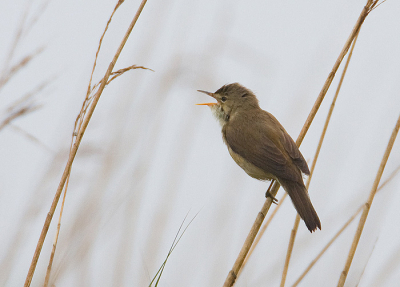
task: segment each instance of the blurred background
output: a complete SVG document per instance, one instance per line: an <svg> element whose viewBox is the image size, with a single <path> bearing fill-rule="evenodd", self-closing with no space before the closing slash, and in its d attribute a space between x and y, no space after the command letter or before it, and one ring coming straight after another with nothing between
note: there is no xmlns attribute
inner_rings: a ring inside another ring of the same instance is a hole
<svg viewBox="0 0 400 287"><path fill-rule="evenodd" d="M165 259L179 227L187 214L186 223L196 216L169 259L159 286L222 286L263 203L268 183L256 181L245 174L232 160L222 140L219 126L207 107L194 105L210 100L199 89L213 92L226 83L238 82L254 91L259 98L261 107L275 115L295 140L366 1L176 1L154 0L147 3L116 65L115 70L135 64L154 69L129 71L106 87L86 132L73 165L50 283L56 286L147 286ZM3 0L0 6L0 159L0 286L23 286L37 242L67 160L74 123L84 99L99 40L116 1ZM388 0L372 12L363 25L333 115L309 190L310 196L322 222L322 230L310 234L301 221L286 284L291 285L315 256L368 196L382 157L400 110L400 38L393 32L400 30L398 18L400 2ZM376 195L345 286L397 286L400 276L399 176L393 179ZM290 201L286 199L234 286L279 286L289 237L296 213ZM358 223L358 217L303 280L300 286L336 286ZM94 78L96 84L103 76L140 2L127 0L117 11L103 42ZM311 163L342 68L343 63L301 147L304 157ZM53 218L31 286L42 286L49 258L59 212L59 207ZM396 141L381 182L400 165L400 140ZM25 59L26 63L14 74L12 69Z"/></svg>

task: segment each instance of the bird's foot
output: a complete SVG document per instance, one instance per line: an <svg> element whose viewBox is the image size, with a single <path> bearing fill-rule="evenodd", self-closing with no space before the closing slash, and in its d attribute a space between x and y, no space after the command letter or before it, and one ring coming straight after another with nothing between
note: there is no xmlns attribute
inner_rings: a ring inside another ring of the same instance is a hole
<svg viewBox="0 0 400 287"><path fill-rule="evenodd" d="M269 191L268 189L265 195L266 198L268 198L268 197L272 199L272 203L276 204L277 206L278 202L278 198L277 200Z"/></svg>

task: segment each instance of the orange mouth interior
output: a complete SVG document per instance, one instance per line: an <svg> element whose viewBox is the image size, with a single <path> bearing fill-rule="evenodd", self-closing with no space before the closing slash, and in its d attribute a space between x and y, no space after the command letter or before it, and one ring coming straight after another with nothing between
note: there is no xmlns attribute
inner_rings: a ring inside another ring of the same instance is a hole
<svg viewBox="0 0 400 287"><path fill-rule="evenodd" d="M199 104L195 104L198 105L205 105L210 106L217 105L217 103L201 103Z"/></svg>

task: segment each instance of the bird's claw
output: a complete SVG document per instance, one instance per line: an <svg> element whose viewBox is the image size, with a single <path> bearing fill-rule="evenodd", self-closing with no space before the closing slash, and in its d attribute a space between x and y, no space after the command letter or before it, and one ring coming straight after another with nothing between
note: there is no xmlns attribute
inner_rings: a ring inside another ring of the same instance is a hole
<svg viewBox="0 0 400 287"><path fill-rule="evenodd" d="M268 198L268 197L272 199L272 203L276 204L277 206L278 202L278 198L277 200L268 190L265 195L266 198Z"/></svg>

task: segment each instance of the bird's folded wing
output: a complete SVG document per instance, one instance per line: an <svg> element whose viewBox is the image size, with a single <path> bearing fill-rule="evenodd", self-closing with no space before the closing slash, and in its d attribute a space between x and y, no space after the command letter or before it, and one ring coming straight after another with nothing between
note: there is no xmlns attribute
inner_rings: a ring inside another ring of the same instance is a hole
<svg viewBox="0 0 400 287"><path fill-rule="evenodd" d="M290 167L294 166L288 162L291 159L283 154L286 151L281 151L273 141L269 137L265 132L264 134L265 129L257 129L256 125L250 134L247 129L238 131L230 125L227 125L224 130L225 141L233 151L254 165L268 173L275 175L277 178L281 178L296 181L299 179L300 173L294 169Z"/></svg>
<svg viewBox="0 0 400 287"><path fill-rule="evenodd" d="M296 144L290 136L285 130L281 134L281 142L288 154L292 159L294 164L304 173L309 176L310 172L307 163L299 150L299 149Z"/></svg>

